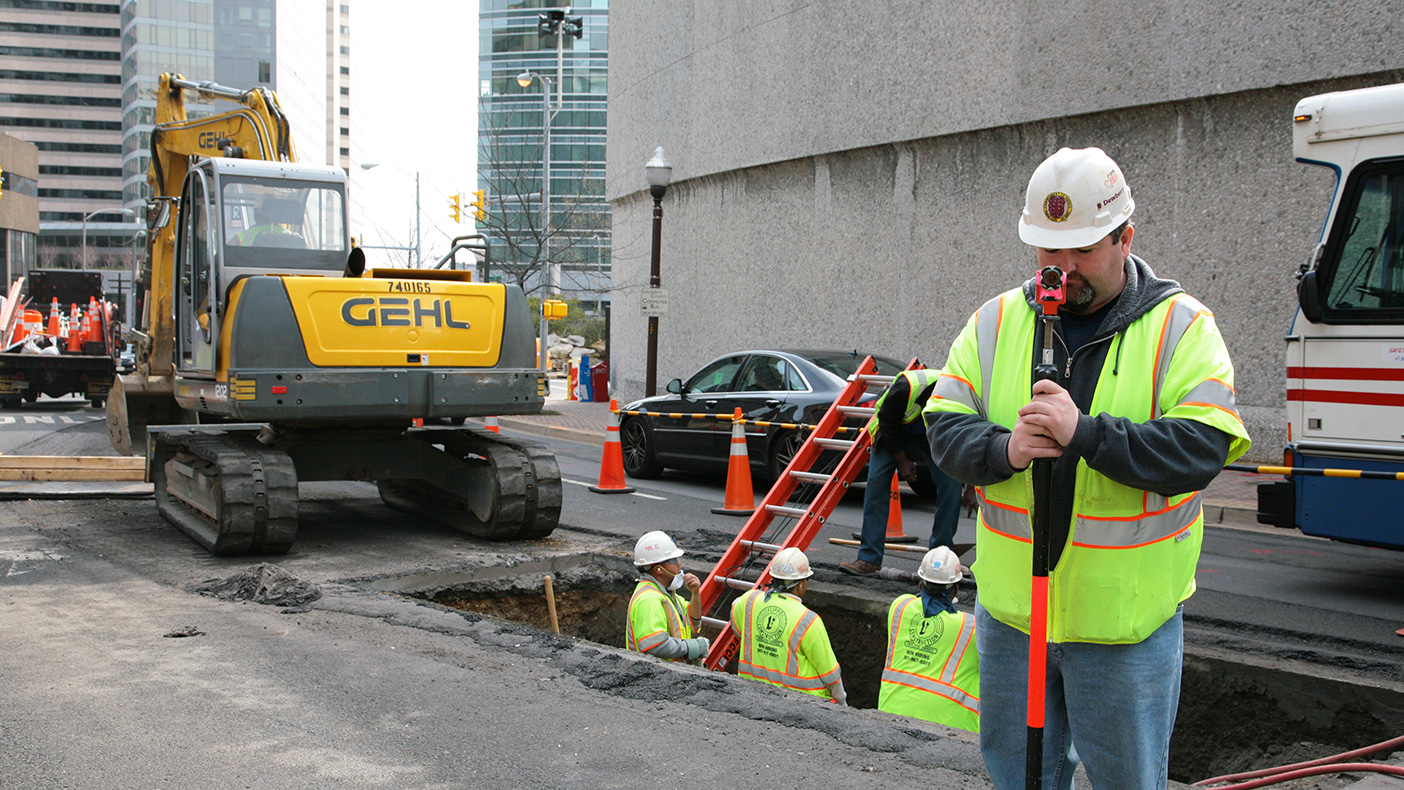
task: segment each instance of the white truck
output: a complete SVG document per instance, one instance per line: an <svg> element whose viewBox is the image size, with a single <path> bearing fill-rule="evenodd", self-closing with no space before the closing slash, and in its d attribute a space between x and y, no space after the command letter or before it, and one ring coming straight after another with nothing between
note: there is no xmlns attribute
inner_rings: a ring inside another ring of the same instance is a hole
<svg viewBox="0 0 1404 790"><path fill-rule="evenodd" d="M1293 149L1297 161L1334 169L1337 180L1318 245L1300 271L1297 311L1287 338L1286 399L1289 429L1284 466L1312 469L1345 469L1393 475L1404 472L1404 84L1315 95L1297 103L1293 121ZM1260 485L1258 521L1334 540L1404 550L1404 481L1328 476L1295 474L1286 481Z"/></svg>

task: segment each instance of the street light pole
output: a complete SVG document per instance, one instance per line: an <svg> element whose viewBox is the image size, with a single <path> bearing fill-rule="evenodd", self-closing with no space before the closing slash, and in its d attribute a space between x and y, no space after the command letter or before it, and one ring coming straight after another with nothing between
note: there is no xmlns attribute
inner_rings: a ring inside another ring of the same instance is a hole
<svg viewBox="0 0 1404 790"><path fill-rule="evenodd" d="M87 247L86 243L87 227L88 220L92 217L104 213L112 212L125 214L126 216L135 217L135 212L130 209L118 207L111 207L96 210L84 216L82 225L81 246L81 271L87 271Z"/></svg>
<svg viewBox="0 0 1404 790"><path fill-rule="evenodd" d="M672 167L664 154L662 147L658 147L646 165L646 178L654 204L653 213L650 288L657 289L661 287L660 255L661 251L661 232L663 213L661 202L671 181ZM659 320L657 315L649 316L646 367L646 398L656 395L658 330Z"/></svg>
<svg viewBox="0 0 1404 790"><path fill-rule="evenodd" d="M523 88L528 88L534 78L542 83L543 94L543 149L541 198L542 208L540 225L542 230L541 241L541 257L543 258L546 278L545 293L558 293L555 270L551 262L549 253L550 239L550 173L551 127L554 116L560 109L552 110L551 105L552 84L549 78L532 71L525 71L518 75L517 82Z"/></svg>

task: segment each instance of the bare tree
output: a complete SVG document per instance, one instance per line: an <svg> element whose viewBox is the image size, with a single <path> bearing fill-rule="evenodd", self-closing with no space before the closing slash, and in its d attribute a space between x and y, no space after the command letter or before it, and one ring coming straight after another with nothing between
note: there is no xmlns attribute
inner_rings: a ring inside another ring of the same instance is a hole
<svg viewBox="0 0 1404 790"><path fill-rule="evenodd" d="M479 114L479 185L488 191L488 215L477 226L492 242L492 272L522 287L526 293L543 293L550 278L548 263L557 265L564 290L586 288L580 271L591 268L591 257L598 259L607 251L611 227L608 205L604 198L603 166L570 164L571 177L551 171L550 222L542 222L542 139L539 109L520 109L510 103L482 104ZM571 145L553 138L553 146Z"/></svg>

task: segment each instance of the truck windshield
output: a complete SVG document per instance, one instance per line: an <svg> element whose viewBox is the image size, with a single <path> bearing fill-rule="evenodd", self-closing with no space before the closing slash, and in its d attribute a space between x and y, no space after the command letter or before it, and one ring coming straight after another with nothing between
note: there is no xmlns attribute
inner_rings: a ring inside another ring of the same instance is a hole
<svg viewBox="0 0 1404 790"><path fill-rule="evenodd" d="M1349 192L1351 202L1343 208L1335 228L1345 231L1344 239L1330 246L1340 249L1322 292L1326 295L1325 309L1340 319L1358 315L1362 320L1379 321L1381 311L1397 312L1404 319L1404 168L1396 164L1388 170L1374 169L1357 182L1357 188Z"/></svg>
<svg viewBox="0 0 1404 790"><path fill-rule="evenodd" d="M342 193L336 185L280 180L262 180L232 178L223 180L220 210L228 265L261 268L323 269L336 270L343 268L347 252ZM269 248L280 250L271 256Z"/></svg>

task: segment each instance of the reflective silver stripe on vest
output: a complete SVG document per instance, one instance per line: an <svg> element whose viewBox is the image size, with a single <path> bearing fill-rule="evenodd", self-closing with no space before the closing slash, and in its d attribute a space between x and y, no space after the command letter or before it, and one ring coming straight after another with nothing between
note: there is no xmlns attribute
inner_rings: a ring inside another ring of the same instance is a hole
<svg viewBox="0 0 1404 790"><path fill-rule="evenodd" d="M980 415L982 419L986 418L985 411L982 404L977 398L975 393L969 384L963 380L951 374L944 374L938 381L933 392L934 397L958 403L968 408L973 412Z"/></svg>
<svg viewBox="0 0 1404 790"><path fill-rule="evenodd" d="M976 491L980 501L979 516L980 521L993 531L1003 534L1011 538L1025 542L1031 542L1031 526L1027 513L998 506L986 499L982 487L977 487Z"/></svg>
<svg viewBox="0 0 1404 790"><path fill-rule="evenodd" d="M805 633L818 617L813 611L806 611L792 630L789 638L787 672L791 675L798 675L799 669L799 656L800 644Z"/></svg>
<svg viewBox="0 0 1404 790"><path fill-rule="evenodd" d="M1148 513L1138 517L1115 520L1078 515L1076 519L1076 530L1073 544L1082 547L1120 549L1133 548L1157 542L1179 534L1188 529L1201 515L1201 493L1196 493L1184 501L1161 512Z"/></svg>
<svg viewBox="0 0 1404 790"><path fill-rule="evenodd" d="M940 679L947 684L953 683L959 665L974 631L974 616L961 613L962 624L960 633L951 653L948 657Z"/></svg>
<svg viewBox="0 0 1404 790"><path fill-rule="evenodd" d="M744 622L745 630L740 633L743 650L741 666L750 666L752 659L751 633L753 629L752 611L755 600L758 596L753 593L748 595L744 611Z"/></svg>
<svg viewBox="0 0 1404 790"><path fill-rule="evenodd" d="M1223 382L1215 379L1207 379L1192 389L1181 399L1180 404L1193 403L1203 404L1219 408L1237 415L1236 406L1236 398L1233 389Z"/></svg>
<svg viewBox="0 0 1404 790"><path fill-rule="evenodd" d="M919 598L909 599L903 603L892 620L888 638L888 647L885 665L887 667L891 667L894 661L897 638L900 630L906 608L915 601L920 602Z"/></svg>
<svg viewBox="0 0 1404 790"><path fill-rule="evenodd" d="M885 682L908 686L948 698L977 713L979 712L979 699L968 694L956 686L920 675L896 670L889 667L884 670L881 680Z"/></svg>
<svg viewBox="0 0 1404 790"><path fill-rule="evenodd" d="M1174 303L1170 309L1163 332L1158 353L1152 402L1152 419L1158 418L1163 414L1159 403L1160 396L1174 352L1185 333L1202 312L1201 306L1193 299L1172 297Z"/></svg>
<svg viewBox="0 0 1404 790"><path fill-rule="evenodd" d="M637 647L640 652L648 652L660 646L666 642L670 635L665 631L660 631L637 642Z"/></svg>
<svg viewBox="0 0 1404 790"><path fill-rule="evenodd" d="M987 302L978 309L976 320L976 333L980 364L981 382L981 391L978 412L982 418L988 419L985 404L989 403L1001 309L1003 297L999 296Z"/></svg>
<svg viewBox="0 0 1404 790"><path fill-rule="evenodd" d="M826 685L821 678L803 678L779 672L765 667L742 662L738 667L738 674L747 674L759 679L763 679L785 687L800 690L824 690Z"/></svg>

